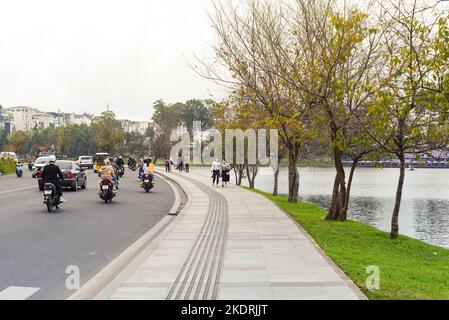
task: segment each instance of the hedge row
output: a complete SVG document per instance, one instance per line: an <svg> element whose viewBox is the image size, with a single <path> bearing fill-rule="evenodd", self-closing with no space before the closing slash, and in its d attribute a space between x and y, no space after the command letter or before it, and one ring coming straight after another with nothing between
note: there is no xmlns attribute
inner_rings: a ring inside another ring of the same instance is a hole
<svg viewBox="0 0 449 320"><path fill-rule="evenodd" d="M0 158L0 172L5 175L6 174L14 173L16 168L16 164L14 160L9 158Z"/></svg>

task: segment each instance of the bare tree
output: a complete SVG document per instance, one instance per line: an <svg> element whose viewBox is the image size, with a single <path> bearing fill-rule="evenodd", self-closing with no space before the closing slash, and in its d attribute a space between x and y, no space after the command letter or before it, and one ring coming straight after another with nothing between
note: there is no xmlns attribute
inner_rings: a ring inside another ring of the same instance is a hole
<svg viewBox="0 0 449 320"><path fill-rule="evenodd" d="M288 8L282 4L276 4L254 0L248 0L245 7L235 6L230 2L224 3L220 1L214 2L214 13L211 18L218 40L217 46L214 47L217 65L198 62L203 66L201 74L208 78L225 84L235 89L239 88L240 92L249 100L253 102L251 111L265 117L265 123L273 125L280 129L280 136L282 142L288 150L289 166L289 201L298 202L299 180L299 173L297 168L301 145L308 142L310 133L308 124L309 102L296 90L291 90L280 75L284 70L272 71L275 66L271 41L276 39L277 45L288 46ZM222 73L224 69L229 71L230 78Z"/></svg>

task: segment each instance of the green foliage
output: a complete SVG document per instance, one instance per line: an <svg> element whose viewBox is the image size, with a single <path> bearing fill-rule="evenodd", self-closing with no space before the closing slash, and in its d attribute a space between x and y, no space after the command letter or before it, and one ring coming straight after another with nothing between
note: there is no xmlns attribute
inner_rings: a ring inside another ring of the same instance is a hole
<svg viewBox="0 0 449 320"><path fill-rule="evenodd" d="M3 175L9 174L15 172L16 165L15 161L9 158L2 158L4 157L0 158L0 173L5 174Z"/></svg>
<svg viewBox="0 0 449 320"><path fill-rule="evenodd" d="M355 221L335 222L322 220L327 212L318 206L307 203L301 203L293 204L288 202L286 197L275 197L267 193L256 191L270 199L294 218L312 237L323 250L361 289L369 298L374 300L449 299L449 278L447 274L449 270L449 250L435 246L401 235L397 241L391 241L388 233ZM366 267L376 264L380 269L380 290L369 292L364 285L367 278Z"/></svg>
<svg viewBox="0 0 449 320"><path fill-rule="evenodd" d="M26 153L28 150L28 143L30 142L31 138L30 134L28 132L22 131L14 131L7 137L9 145L8 146L9 150L18 154Z"/></svg>
<svg viewBox="0 0 449 320"><path fill-rule="evenodd" d="M216 103L212 100L205 100L193 99L186 102L181 112L181 121L186 127L189 133L191 134L193 130L193 121L200 121L203 128L209 128L213 126L214 122L214 118L216 107Z"/></svg>
<svg viewBox="0 0 449 320"><path fill-rule="evenodd" d="M125 137L125 133L123 129L120 121L116 119L115 114L111 111L105 111L100 116L93 119L91 126L91 134L93 138L94 144L96 145L98 152L104 152L113 153L119 151L123 146Z"/></svg>
<svg viewBox="0 0 449 320"><path fill-rule="evenodd" d="M149 146L145 145L146 139L146 135L141 134L138 132L134 132L128 133L128 131L125 135L125 147L124 152L125 150L126 155L135 156L141 158L148 154L148 147ZM147 131L148 133L148 128Z"/></svg>
<svg viewBox="0 0 449 320"><path fill-rule="evenodd" d="M157 124L161 131L167 132L176 129L182 122L181 116L184 110L185 106L183 103L167 104L164 101L160 100L155 102L153 106L154 108L153 121Z"/></svg>

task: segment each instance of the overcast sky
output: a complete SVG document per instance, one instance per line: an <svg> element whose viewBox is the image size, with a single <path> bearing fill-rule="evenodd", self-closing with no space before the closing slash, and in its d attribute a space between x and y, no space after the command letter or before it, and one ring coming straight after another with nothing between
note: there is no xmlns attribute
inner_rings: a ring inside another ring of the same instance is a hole
<svg viewBox="0 0 449 320"><path fill-rule="evenodd" d="M46 111L82 112L99 113L109 104L119 117L137 120L148 120L153 102L160 99L170 102L184 101L191 98L224 97L222 89L198 76L189 67L187 61L193 61L193 54L207 55L208 45L213 39L213 34L207 14L207 0L82 0L72 1L50 0L0 0L0 104L5 107L18 106L34 106Z"/></svg>

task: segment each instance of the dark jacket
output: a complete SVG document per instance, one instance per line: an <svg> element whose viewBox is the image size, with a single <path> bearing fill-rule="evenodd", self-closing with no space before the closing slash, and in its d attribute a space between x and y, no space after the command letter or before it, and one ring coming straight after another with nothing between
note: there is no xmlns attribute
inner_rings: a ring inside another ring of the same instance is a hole
<svg viewBox="0 0 449 320"><path fill-rule="evenodd" d="M58 179L63 180L64 180L63 174L58 166L54 164L49 164L44 167L42 175L42 178L44 182L54 183L58 184Z"/></svg>
<svg viewBox="0 0 449 320"><path fill-rule="evenodd" d="M124 167L124 163L125 164L123 160L124 159L117 159L116 164L118 165L116 166L123 167Z"/></svg>

